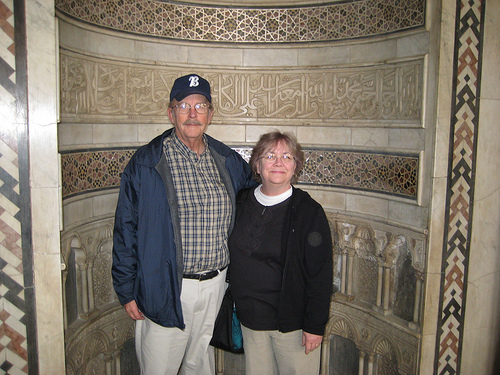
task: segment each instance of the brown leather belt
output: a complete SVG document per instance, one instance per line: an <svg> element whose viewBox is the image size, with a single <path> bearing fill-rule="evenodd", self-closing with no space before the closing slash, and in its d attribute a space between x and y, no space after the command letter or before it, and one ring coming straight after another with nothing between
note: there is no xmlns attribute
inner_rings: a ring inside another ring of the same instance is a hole
<svg viewBox="0 0 500 375"><path fill-rule="evenodd" d="M197 274L183 274L183 278L189 279L193 279L201 281L203 281L211 279L219 275L223 270L227 268L227 266L226 266L221 269Z"/></svg>

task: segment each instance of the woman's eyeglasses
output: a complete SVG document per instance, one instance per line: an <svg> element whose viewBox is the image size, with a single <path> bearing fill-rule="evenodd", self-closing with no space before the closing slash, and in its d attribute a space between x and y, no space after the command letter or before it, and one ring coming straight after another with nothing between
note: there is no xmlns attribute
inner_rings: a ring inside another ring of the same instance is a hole
<svg viewBox="0 0 500 375"><path fill-rule="evenodd" d="M211 107L209 103L198 103L193 106L185 102L181 102L174 106L175 107L177 108L178 113L182 114L186 114L190 112L193 107L197 113L200 114L204 114L208 113L208 112Z"/></svg>
<svg viewBox="0 0 500 375"><path fill-rule="evenodd" d="M290 163L294 161L295 159L292 154L288 153L285 153L280 156L275 155L277 154L272 153L268 153L258 159L262 159L266 162L270 163L274 163L280 158L282 163Z"/></svg>

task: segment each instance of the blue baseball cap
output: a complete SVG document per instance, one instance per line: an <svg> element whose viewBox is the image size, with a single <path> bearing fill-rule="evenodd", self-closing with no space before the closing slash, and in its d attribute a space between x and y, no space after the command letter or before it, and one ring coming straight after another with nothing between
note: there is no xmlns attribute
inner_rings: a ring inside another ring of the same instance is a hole
<svg viewBox="0 0 500 375"><path fill-rule="evenodd" d="M183 76L176 79L171 90L170 95L170 101L176 100L180 101L186 97L193 94L200 94L206 97L211 104L211 91L209 82L203 78L196 74L191 74L189 75Z"/></svg>

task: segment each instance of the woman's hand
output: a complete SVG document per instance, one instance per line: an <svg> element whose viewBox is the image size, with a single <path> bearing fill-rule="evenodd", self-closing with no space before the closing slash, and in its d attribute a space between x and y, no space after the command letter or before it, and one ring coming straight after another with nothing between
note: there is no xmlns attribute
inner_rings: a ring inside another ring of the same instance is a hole
<svg viewBox="0 0 500 375"><path fill-rule="evenodd" d="M135 320L143 320L145 319L142 313L139 309L134 299L124 305L124 307L129 317Z"/></svg>
<svg viewBox="0 0 500 375"><path fill-rule="evenodd" d="M302 341L302 346L305 346L305 353L306 355L318 348L321 344L323 337L324 336L311 334L304 331L303 330Z"/></svg>

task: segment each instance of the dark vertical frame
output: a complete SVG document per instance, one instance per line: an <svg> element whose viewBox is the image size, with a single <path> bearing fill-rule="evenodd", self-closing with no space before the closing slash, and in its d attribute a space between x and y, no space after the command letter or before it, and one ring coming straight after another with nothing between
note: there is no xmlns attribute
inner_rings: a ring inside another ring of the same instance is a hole
<svg viewBox="0 0 500 375"><path fill-rule="evenodd" d="M32 238L31 201L29 173L29 134L28 130L27 61L26 0L15 0L14 6L15 44L16 78L16 107L18 146L20 205L19 219L21 226L23 272L24 279L25 313L23 321L26 327L27 350L28 356L28 373L34 375L39 373L38 364L37 334L34 281L34 272Z"/></svg>

